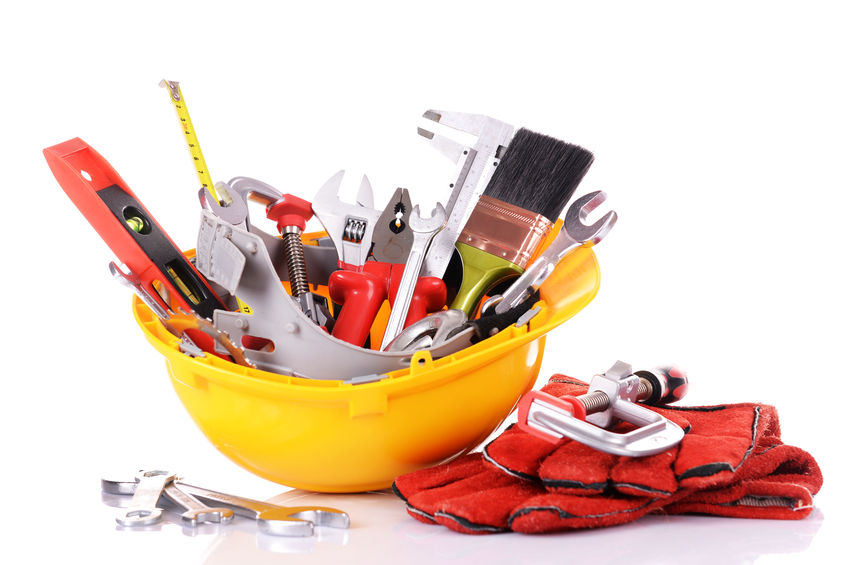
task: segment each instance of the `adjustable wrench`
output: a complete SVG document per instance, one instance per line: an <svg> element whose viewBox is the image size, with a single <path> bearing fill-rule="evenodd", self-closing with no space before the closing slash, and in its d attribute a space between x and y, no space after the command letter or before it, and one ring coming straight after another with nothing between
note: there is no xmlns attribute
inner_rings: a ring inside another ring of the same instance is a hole
<svg viewBox="0 0 847 565"><path fill-rule="evenodd" d="M445 227L446 214L442 205L437 203L436 208L429 219L421 219L419 206L415 206L409 218L408 225L413 233L413 241L398 289L394 299L381 347L383 351L402 330L405 324L414 292L418 282L418 277L432 239Z"/></svg>
<svg viewBox="0 0 847 565"><path fill-rule="evenodd" d="M340 171L324 184L312 201L313 211L334 243L338 252L338 264L341 269L330 276L328 283L331 298L334 302L344 305L332 330L332 336L360 347L364 344L376 315L385 299L391 299L401 265L369 260L374 233L384 213L367 206L348 204L341 201L338 193L345 171ZM442 308L446 297L446 288L440 279L431 278L423 281L417 288L412 284L415 305L414 314L417 318ZM370 191L370 184L364 176L357 202L365 202Z"/></svg>
<svg viewBox="0 0 847 565"><path fill-rule="evenodd" d="M121 510L116 517L118 524L127 527L135 527L151 525L160 521L163 513L157 506L158 501L164 489L176 478L176 474L168 471L160 470L151 470L147 471L139 471L136 477L134 493L129 507Z"/></svg>
<svg viewBox="0 0 847 565"><path fill-rule="evenodd" d="M557 237L547 248L501 296L493 296L483 305L483 313L493 306L495 314L502 314L512 309L535 293L562 260L575 249L582 246L592 246L600 242L608 233L616 223L617 215L613 210L609 212L596 222L590 225L582 223L586 216L606 200L606 194L601 191L595 191L581 197L572 203L566 213L562 229Z"/></svg>
<svg viewBox="0 0 847 565"><path fill-rule="evenodd" d="M357 271L361 270L371 250L373 231L382 213L369 206L347 204L341 201L338 195L345 171L341 170L324 184L312 200L312 210L335 245L339 258L339 266ZM368 201L367 195L370 194L370 183L365 175L360 185L358 201ZM372 196L368 199L372 202Z"/></svg>
<svg viewBox="0 0 847 565"><path fill-rule="evenodd" d="M421 271L422 275L443 278L454 251L454 246L496 167L503 151L513 137L514 126L483 115L435 110L427 110L422 117L455 129L475 135L477 139L472 147L465 146L450 139L418 127L418 134L428 139L434 148L457 164L458 172L456 179L451 185L452 191L445 210L447 215L445 227L433 240Z"/></svg>

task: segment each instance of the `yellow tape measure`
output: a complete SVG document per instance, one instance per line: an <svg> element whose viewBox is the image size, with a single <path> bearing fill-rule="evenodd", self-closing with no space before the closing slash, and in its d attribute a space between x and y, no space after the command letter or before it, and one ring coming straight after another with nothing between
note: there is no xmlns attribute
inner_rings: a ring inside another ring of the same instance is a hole
<svg viewBox="0 0 847 565"><path fill-rule="evenodd" d="M171 100L175 108L185 135L185 139L194 162L196 171L199 179L203 187L207 188L213 197L217 200L220 200L216 192L204 158L183 96L178 81L169 81L164 79L158 84L168 89Z"/></svg>
<svg viewBox="0 0 847 565"><path fill-rule="evenodd" d="M177 112L190 153L193 159L198 177L203 187L207 188L215 200L221 201L215 189L204 158L183 96L178 82L163 79L159 85L168 89L171 100ZM240 310L242 313L252 314L252 309L239 298L235 297Z"/></svg>

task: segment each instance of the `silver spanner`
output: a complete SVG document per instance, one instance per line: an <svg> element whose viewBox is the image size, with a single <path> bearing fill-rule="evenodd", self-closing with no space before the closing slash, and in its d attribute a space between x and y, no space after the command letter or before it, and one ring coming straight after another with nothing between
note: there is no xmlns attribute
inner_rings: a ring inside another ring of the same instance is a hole
<svg viewBox="0 0 847 565"><path fill-rule="evenodd" d="M186 484L180 483L181 489L201 499L230 507L239 515L256 520L260 531L273 535L302 537L313 535L315 526L320 526L345 529L349 528L350 520L346 513L335 508L316 506L287 507L218 492Z"/></svg>
<svg viewBox="0 0 847 565"><path fill-rule="evenodd" d="M123 285L133 290L137 294L153 313L163 320L167 320L171 315L170 310L163 307L141 283L139 277L123 264L125 271L114 262L110 262L108 267L114 279ZM166 299L159 297L163 302L167 303ZM166 292L166 288L162 285L161 289Z"/></svg>
<svg viewBox="0 0 847 565"><path fill-rule="evenodd" d="M390 352L403 351L411 351L432 348L434 345L444 343L454 330L464 325L467 321L467 316L464 311L456 309L449 309L433 313L404 328L388 345L385 350Z"/></svg>
<svg viewBox="0 0 847 565"><path fill-rule="evenodd" d="M441 203L437 203L431 217L427 219L421 218L419 206L415 206L409 217L408 225L413 234L413 240L393 304L380 350L386 349L391 342L403 329L421 269L432 239L445 227L446 213Z"/></svg>
<svg viewBox="0 0 847 565"><path fill-rule="evenodd" d="M514 132L514 126L483 115L435 110L426 110L423 117L451 128L474 135L478 138L472 147L465 146L450 139L418 127L418 133L430 141L434 148L457 164L458 172L455 180L451 185L452 191L446 207L447 218L445 227L433 240L421 271L422 275L443 278L454 251L454 246L496 167L504 150L512 139Z"/></svg>
<svg viewBox="0 0 847 565"><path fill-rule="evenodd" d="M225 524L231 521L234 516L233 510L229 508L207 506L188 493L184 492L177 486L175 482L172 482L165 487L164 492L165 496L184 510L181 514L181 518L185 524L191 527L196 527L198 524L207 522Z"/></svg>
<svg viewBox="0 0 847 565"><path fill-rule="evenodd" d="M557 237L547 248L501 296L492 296L483 307L483 311L493 306L495 313L502 314L512 309L536 292L563 258L579 247L596 245L605 237L617 221L617 213L611 210L599 220L591 225L586 225L584 221L587 215L606 200L606 194L601 191L595 191L581 197L572 203L566 213L562 229Z"/></svg>
<svg viewBox="0 0 847 565"><path fill-rule="evenodd" d="M117 523L126 527L136 527L152 525L161 520L163 511L156 506L166 486L176 478L176 474L168 471L160 470L139 471L136 477L136 485L132 499L128 508L121 509L116 518Z"/></svg>
<svg viewBox="0 0 847 565"><path fill-rule="evenodd" d="M335 508L314 506L287 507L219 492L183 483L177 481L176 486L183 492L204 501L222 505L233 510L236 515L256 520L260 531L273 535L297 537L313 536L315 526L320 526L347 529L351 521L346 513ZM108 479L101 479L101 485L104 492L121 495L132 494L139 487L136 481L124 481Z"/></svg>
<svg viewBox="0 0 847 565"><path fill-rule="evenodd" d="M355 268L363 266L370 252L374 229L382 212L361 204L373 201L369 182L366 176L362 179L356 205L348 204L341 201L338 194L344 174L343 170L337 173L325 183L312 200L312 210L332 240L338 252L339 262Z"/></svg>
<svg viewBox="0 0 847 565"><path fill-rule="evenodd" d="M270 205L283 197L282 193L272 186L257 179L242 176L233 178L227 183L220 182L215 184L216 191L229 201L224 205L218 203L207 188L201 188L198 195L202 206L220 218L233 225L249 230L250 228L248 200L252 200L266 206Z"/></svg>

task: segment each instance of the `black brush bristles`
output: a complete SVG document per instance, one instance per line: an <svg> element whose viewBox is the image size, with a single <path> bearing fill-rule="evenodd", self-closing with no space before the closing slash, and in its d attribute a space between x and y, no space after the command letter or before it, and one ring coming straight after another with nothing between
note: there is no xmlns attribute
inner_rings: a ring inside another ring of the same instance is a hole
<svg viewBox="0 0 847 565"><path fill-rule="evenodd" d="M593 162L593 154L584 148L522 128L517 131L483 194L541 215L552 221L557 219Z"/></svg>

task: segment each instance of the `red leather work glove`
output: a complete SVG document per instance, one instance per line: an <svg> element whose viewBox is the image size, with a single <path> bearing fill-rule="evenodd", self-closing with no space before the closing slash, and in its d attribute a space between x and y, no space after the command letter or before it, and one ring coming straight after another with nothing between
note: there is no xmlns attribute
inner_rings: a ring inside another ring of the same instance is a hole
<svg viewBox="0 0 847 565"><path fill-rule="evenodd" d="M668 513L696 512L738 517L803 518L812 510L812 495L820 489L822 478L815 460L802 450L781 444L777 414L771 406L752 404L707 407L655 409L688 432L678 447L659 454L640 458L614 456L566 439L555 445L512 427L486 447L483 454L467 455L449 463L396 478L394 491L406 501L409 514L425 522L436 522L464 533L485 533L513 530L528 534L626 523L661 507ZM557 374L542 390L555 396L583 394L588 388L586 384Z"/></svg>

